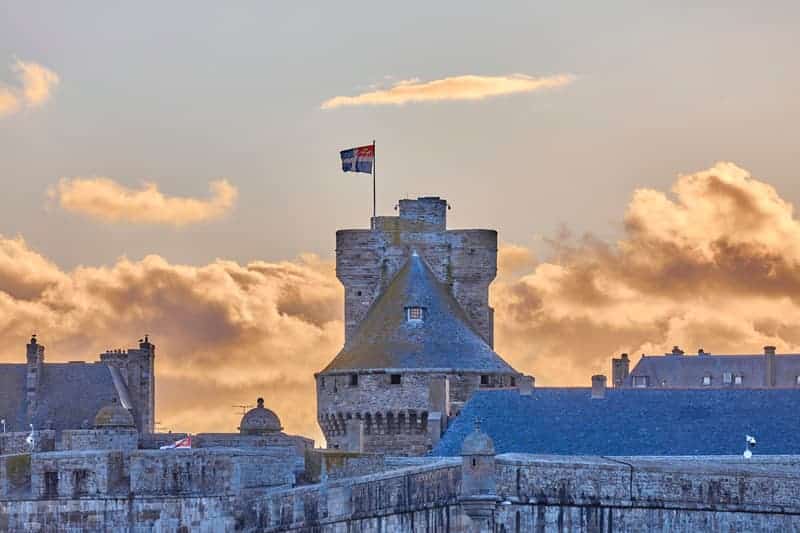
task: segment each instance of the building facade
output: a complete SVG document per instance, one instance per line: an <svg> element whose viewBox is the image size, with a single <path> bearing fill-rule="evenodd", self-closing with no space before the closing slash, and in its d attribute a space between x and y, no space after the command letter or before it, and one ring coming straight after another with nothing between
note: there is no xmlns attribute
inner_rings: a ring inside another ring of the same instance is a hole
<svg viewBox="0 0 800 533"><path fill-rule="evenodd" d="M663 355L643 355L634 368L629 371L630 361L627 354L612 360L612 380L614 387L641 388L675 388L679 389L694 388L704 389L725 388L781 388L800 389L800 354L777 354L775 346L765 346L763 355L716 355L700 349L696 356L686 354L676 345L671 352Z"/></svg>
<svg viewBox="0 0 800 533"><path fill-rule="evenodd" d="M45 361L45 348L34 335L26 347L26 362L22 364L0 364L0 416L6 423L7 431L28 431L32 425L35 430L51 429L58 434L65 430L90 428L98 410L112 401L118 401L120 405L131 412L139 433L153 432L155 404L155 386L154 369L155 347L146 336L135 349L110 351L101 354L98 362L73 361L65 363L49 363Z"/></svg>

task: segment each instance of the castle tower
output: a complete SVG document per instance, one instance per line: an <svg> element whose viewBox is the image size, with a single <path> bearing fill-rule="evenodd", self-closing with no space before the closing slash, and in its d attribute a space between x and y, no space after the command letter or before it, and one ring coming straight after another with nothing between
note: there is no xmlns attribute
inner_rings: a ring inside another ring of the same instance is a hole
<svg viewBox="0 0 800 533"><path fill-rule="evenodd" d="M337 231L337 274L345 286L346 342L342 350L324 370L317 374L318 420L330 448L347 448L349 420L361 420L363 451L408 455L422 455L429 450L448 420L478 387L514 387L519 374L491 349L492 328L491 311L488 305L488 285L496 274L496 232L488 230L446 231L445 226L446 201L436 198L400 201L401 217L373 217L373 230Z"/></svg>
<svg viewBox="0 0 800 533"><path fill-rule="evenodd" d="M488 303L488 287L496 276L497 246L497 232L485 229L446 230L447 201L438 197L423 197L415 200L405 199L399 201L399 216L371 218L371 229L339 230L336 234L336 266L337 276L345 288L345 330L346 342L350 340L371 306L383 292L410 255L412 249L416 250L430 267L439 281L446 284L467 315L471 324L489 345L493 347L493 310Z"/></svg>
<svg viewBox="0 0 800 533"><path fill-rule="evenodd" d="M138 430L143 433L153 433L155 424L155 374L154 369L155 345L149 342L149 336L139 342L138 348L105 352L100 357L101 361L118 370L120 376L125 382L133 408L133 414Z"/></svg>

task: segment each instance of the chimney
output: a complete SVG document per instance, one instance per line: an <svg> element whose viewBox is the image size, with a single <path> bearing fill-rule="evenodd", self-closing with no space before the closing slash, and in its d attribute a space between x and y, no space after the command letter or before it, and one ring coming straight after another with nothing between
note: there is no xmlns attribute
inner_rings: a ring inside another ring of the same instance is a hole
<svg viewBox="0 0 800 533"><path fill-rule="evenodd" d="M677 345L675 345L669 355L678 356L684 355L684 351L680 349Z"/></svg>
<svg viewBox="0 0 800 533"><path fill-rule="evenodd" d="M765 387L774 387L776 380L775 360L776 354L776 346L764 346L765 366Z"/></svg>
<svg viewBox="0 0 800 533"><path fill-rule="evenodd" d="M629 374L630 368L630 361L627 353L622 353L620 358L612 358L612 387L620 387L624 386L624 383Z"/></svg>
<svg viewBox="0 0 800 533"><path fill-rule="evenodd" d="M591 396L592 399L605 399L606 395L606 381L607 379L605 375L593 375L591 379L592 379L592 383Z"/></svg>
<svg viewBox="0 0 800 533"><path fill-rule="evenodd" d="M28 418L32 419L36 409L36 404L38 393L38 388L41 377L42 369L44 361L44 345L39 345L35 333L26 347L26 359L27 363L26 380L26 389L27 411Z"/></svg>
<svg viewBox="0 0 800 533"><path fill-rule="evenodd" d="M531 396L535 385L535 376L521 376L518 389L521 396Z"/></svg>

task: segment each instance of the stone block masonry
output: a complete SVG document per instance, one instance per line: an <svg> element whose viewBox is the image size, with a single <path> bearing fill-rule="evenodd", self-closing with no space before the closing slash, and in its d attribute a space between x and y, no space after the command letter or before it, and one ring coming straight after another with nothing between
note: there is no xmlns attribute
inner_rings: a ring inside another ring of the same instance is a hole
<svg viewBox="0 0 800 533"><path fill-rule="evenodd" d="M336 235L337 276L345 288L345 336L348 341L373 303L403 265L412 251L416 250L430 266L440 282L446 283L476 329L489 345L493 345L493 310L488 303L488 289L496 274L497 248L497 233L493 230L446 230L447 201L436 197L425 197L414 200L400 200L398 217L377 217L372 220L372 230L339 230Z"/></svg>
<svg viewBox="0 0 800 533"><path fill-rule="evenodd" d="M497 502L490 524L480 531L515 533L560 531L600 532L677 531L795 531L800 529L800 456L762 456L746 461L738 457L699 457L663 458L538 456L518 454L497 455L495 474ZM59 497L47 500L0 498L0 531L70 531L153 532L214 531L333 533L349 531L364 533L395 533L417 531L436 533L464 533L476 531L460 502L461 458L420 458L382 473L342 479L297 488L243 489L234 494L159 495L152 490L113 497Z"/></svg>

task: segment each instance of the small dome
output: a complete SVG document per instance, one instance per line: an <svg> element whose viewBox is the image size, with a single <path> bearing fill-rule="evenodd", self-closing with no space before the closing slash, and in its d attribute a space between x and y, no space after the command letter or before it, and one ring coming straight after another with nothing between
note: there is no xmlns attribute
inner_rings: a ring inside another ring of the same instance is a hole
<svg viewBox="0 0 800 533"><path fill-rule="evenodd" d="M475 428L464 440L462 444L461 455L494 455L495 453L493 441L487 434L481 431L480 426L480 422L476 419L475 424Z"/></svg>
<svg viewBox="0 0 800 533"><path fill-rule="evenodd" d="M258 398L256 407L247 412L242 418L239 429L241 434L246 435L261 435L280 432L283 429L279 419L274 412L264 407L264 402L263 398Z"/></svg>
<svg viewBox="0 0 800 533"><path fill-rule="evenodd" d="M136 426L131 412L119 404L114 399L111 404L105 406L100 409L95 417L94 424L95 428L131 428Z"/></svg>

